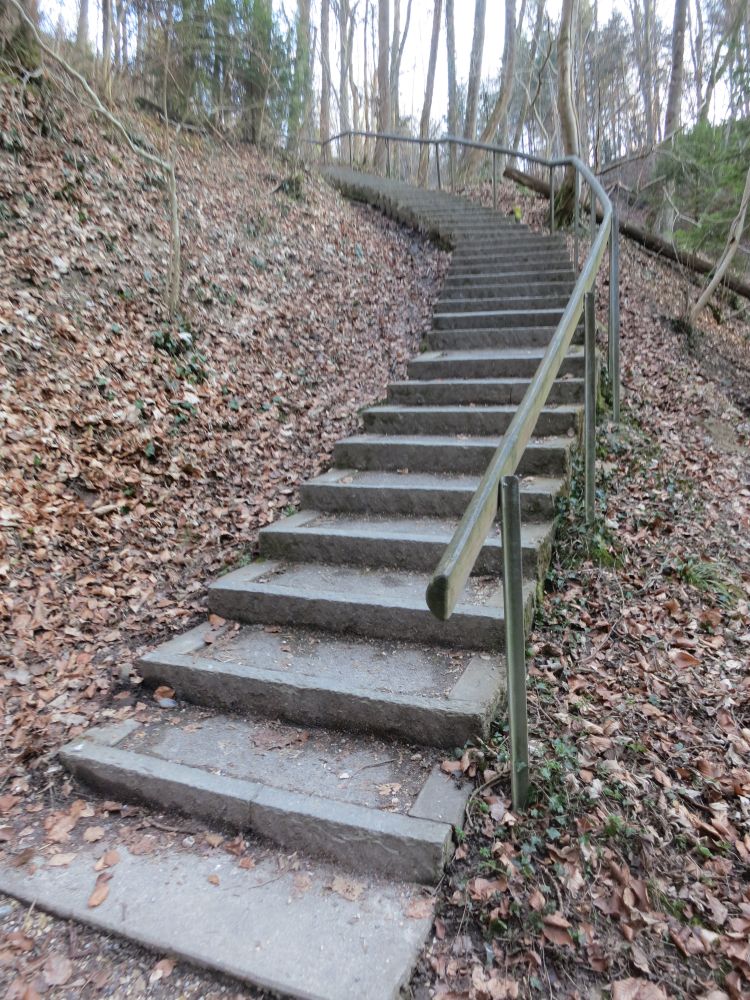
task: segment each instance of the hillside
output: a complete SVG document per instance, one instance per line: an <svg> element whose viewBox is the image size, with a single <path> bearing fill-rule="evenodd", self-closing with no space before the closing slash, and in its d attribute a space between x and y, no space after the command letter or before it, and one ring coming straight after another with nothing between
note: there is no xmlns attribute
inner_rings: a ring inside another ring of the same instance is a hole
<svg viewBox="0 0 750 1000"><path fill-rule="evenodd" d="M2 479L0 553L2 608L3 777L23 761L33 777L35 759L84 727L129 672L136 652L158 636L184 627L200 613L204 587L217 573L251 556L259 529L295 503L297 483L324 465L334 441L357 424L357 408L377 398L417 347L443 267L443 255L364 208L348 205L316 177L303 174L299 199L286 193L282 182L294 173L290 165L247 146L232 147L192 135L179 138L178 181L183 230L183 303L178 325L168 325L160 296L168 254L168 225L160 181L113 135L68 100L4 85L0 98L0 282ZM149 120L129 117L130 128L158 147L164 137Z"/></svg>

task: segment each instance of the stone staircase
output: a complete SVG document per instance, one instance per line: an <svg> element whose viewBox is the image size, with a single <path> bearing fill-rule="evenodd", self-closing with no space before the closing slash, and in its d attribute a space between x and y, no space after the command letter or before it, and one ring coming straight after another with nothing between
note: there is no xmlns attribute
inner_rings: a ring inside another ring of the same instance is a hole
<svg viewBox="0 0 750 1000"><path fill-rule="evenodd" d="M215 826L257 834L283 852L298 851L313 886L313 895L284 907L236 883L224 906L237 909L237 941L230 961L210 943L225 915L215 915L204 946L194 927L169 934L169 918L143 903L136 927L112 915L111 929L291 996L379 998L396 996L430 923L429 906L412 912L416 884L435 885L452 850L454 826L460 824L469 790L441 770L440 761L470 738L485 734L504 692L502 543L497 530L487 540L461 602L448 622L437 621L425 606L425 586L530 382L576 280L562 237L543 236L466 200L334 168L329 179L349 197L365 201L455 249L424 349L409 365L407 380L390 385L387 400L364 411L361 432L336 444L333 468L301 487L301 510L260 532L260 559L216 580L209 589L210 621L145 656L139 665L146 684L172 686L180 707L146 721L104 727L65 747L61 758L75 775L114 799L135 800L201 818ZM565 488L583 406L583 348L572 347L521 462L525 591L529 610L549 557L555 498ZM360 880L361 894L348 901L328 892L338 874ZM263 947L246 947L245 928L257 918L263 906ZM290 962L284 942L306 938L308 945ZM345 959L321 935L352 942ZM76 907L67 911L82 919L105 919ZM191 861L185 857L181 871L188 886ZM45 906L44 884L37 882L39 904ZM130 874L136 887L147 878Z"/></svg>

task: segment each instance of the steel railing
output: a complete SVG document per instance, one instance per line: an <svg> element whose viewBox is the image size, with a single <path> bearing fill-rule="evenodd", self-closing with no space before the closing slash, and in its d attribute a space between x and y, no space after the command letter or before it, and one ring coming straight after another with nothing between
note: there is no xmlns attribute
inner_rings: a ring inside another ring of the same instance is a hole
<svg viewBox="0 0 750 1000"><path fill-rule="evenodd" d="M614 424L619 422L620 389L619 324L619 233L615 209L600 182L577 156L565 156L553 159L451 136L423 139L390 133L348 131L317 144L323 151L330 143L348 144L349 166L355 167L354 138L379 141L385 144L385 172L389 178L392 171L392 146L397 143L426 147L434 151L437 186L442 189L441 148L447 147L451 190L456 190L455 150L460 147L481 150L492 157L493 207L498 207L498 163L508 158L525 161L549 174L549 229L555 231L556 170L573 171L574 266L579 270L582 186L587 186L591 243L566 307L534 376L429 582L426 594L427 603L434 616L444 621L453 613L500 509L502 516L506 650L511 753L511 779L514 808L523 807L528 793L529 760L527 734L524 601L521 550L521 521L519 480L515 473L583 315L584 321L585 391L583 449L584 453L585 519L590 526L595 518L595 420L596 416L595 309L594 289L597 276L609 245L608 371L611 389Z"/></svg>

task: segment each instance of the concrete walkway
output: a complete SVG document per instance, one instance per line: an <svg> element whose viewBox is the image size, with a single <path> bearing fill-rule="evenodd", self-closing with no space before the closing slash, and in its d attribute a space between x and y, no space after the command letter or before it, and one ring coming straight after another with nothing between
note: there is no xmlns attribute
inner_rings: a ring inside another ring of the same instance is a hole
<svg viewBox="0 0 750 1000"><path fill-rule="evenodd" d="M251 832L276 846L260 868L245 872L225 858L219 884L209 885L212 861L178 849L160 860L126 855L106 901L95 910L86 906L95 851L67 869L0 870L0 891L293 997L386 999L397 996L431 924L431 907L419 886L435 886L453 849L453 827L461 822L469 790L440 770L441 759L471 737L485 735L504 694L502 544L497 532L488 538L462 601L448 623L433 619L425 604L425 585L529 383L574 285L574 274L562 237L537 235L507 218L455 197L337 169L329 177L347 196L368 202L455 250L424 350L409 365L408 380L390 385L387 400L363 412L363 432L337 443L333 468L302 487L302 511L261 531L261 559L218 580L209 589L209 609L226 624L207 623L153 651L139 666L147 684L172 686L182 707L148 724L128 723L95 730L64 748L60 757L73 774L111 799L135 800L200 818L219 828ZM565 485L581 411L583 353L572 348L522 460L523 548L528 606L549 558L555 498ZM276 877L292 851L305 874L305 890L297 893L292 874Z"/></svg>

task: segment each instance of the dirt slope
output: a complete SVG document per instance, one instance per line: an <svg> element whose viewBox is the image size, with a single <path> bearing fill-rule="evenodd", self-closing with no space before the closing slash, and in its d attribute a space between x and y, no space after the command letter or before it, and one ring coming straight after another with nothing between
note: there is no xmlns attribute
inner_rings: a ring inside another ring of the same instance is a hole
<svg viewBox="0 0 750 1000"><path fill-rule="evenodd" d="M300 199L277 189L291 168L248 147L233 148L193 137L180 139L178 181L183 220L183 307L177 325L168 325L160 299L168 252L165 200L160 181L101 124L58 97L41 99L32 87L22 96L5 85L0 94L0 431L2 446L0 513L1 694L3 699L4 778L86 725L131 666L134 651L165 632L184 628L201 611L204 585L217 573L252 554L258 529L295 503L297 484L323 466L335 440L356 425L357 408L376 399L416 349L443 266L441 255L364 208L348 206L316 176L304 175ZM134 132L163 147L164 137L148 120L128 118Z"/></svg>

